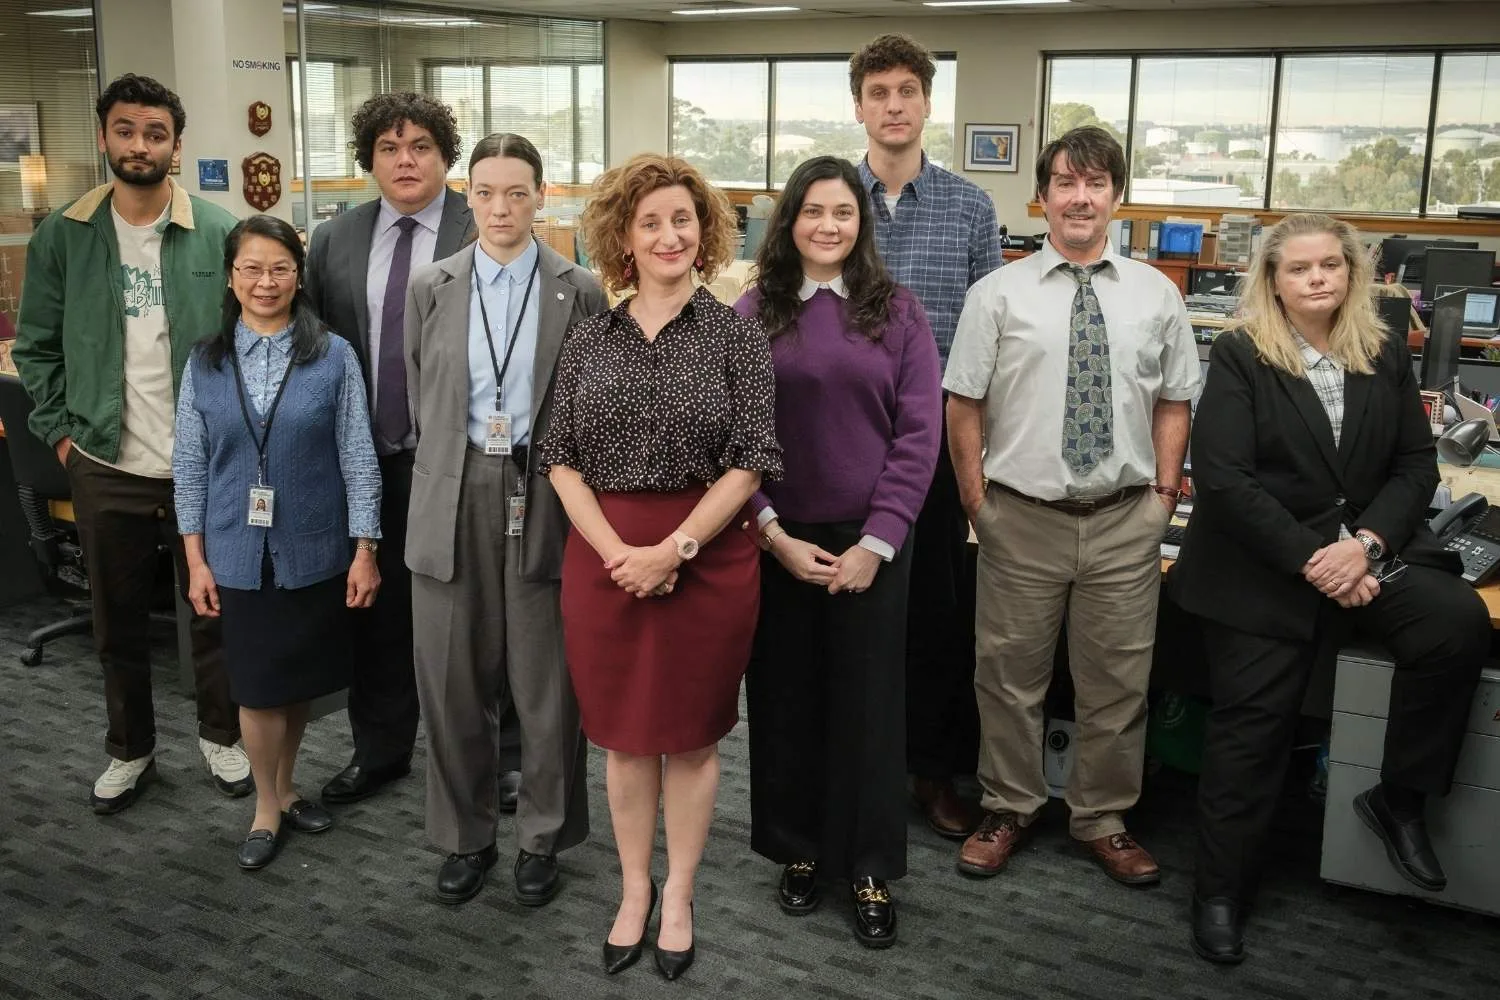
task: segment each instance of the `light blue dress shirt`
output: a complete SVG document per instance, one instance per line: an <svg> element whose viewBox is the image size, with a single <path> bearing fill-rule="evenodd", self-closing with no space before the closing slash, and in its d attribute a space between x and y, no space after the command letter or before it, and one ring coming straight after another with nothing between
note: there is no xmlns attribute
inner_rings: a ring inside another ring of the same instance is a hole
<svg viewBox="0 0 1500 1000"><path fill-rule="evenodd" d="M394 225L404 215L385 199L381 198L379 212L373 232L368 265L366 292L367 296L368 334L367 355L373 372L380 352L384 298L394 251L401 232ZM410 264L412 269L433 261L448 188L444 188L428 205L412 216L419 223L414 230ZM402 443L403 450L410 450L416 447L415 419L413 429ZM370 377L370 403L372 414L376 403L376 378ZM393 333L399 341L405 334L399 330Z"/></svg>
<svg viewBox="0 0 1500 1000"><path fill-rule="evenodd" d="M503 388L503 407L512 417L511 429L513 445L526 445L529 441L533 372L537 343L542 277L538 272L527 297L527 284L540 255L534 238L526 250L512 264L501 266L476 243L474 257L476 282L471 278L468 342L469 384L468 436L471 443L482 449L487 435L487 418L496 410L495 364L504 365L506 348L525 299L525 314L521 318ZM478 296L483 295L490 324L494 355L492 362Z"/></svg>

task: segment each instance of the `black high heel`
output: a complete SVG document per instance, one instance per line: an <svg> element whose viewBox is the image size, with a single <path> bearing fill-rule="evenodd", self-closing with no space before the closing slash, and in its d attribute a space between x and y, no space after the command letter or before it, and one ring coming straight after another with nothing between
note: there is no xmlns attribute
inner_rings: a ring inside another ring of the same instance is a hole
<svg viewBox="0 0 1500 1000"><path fill-rule="evenodd" d="M615 945L610 943L607 938L603 945L603 960L606 973L612 975L624 971L636 963L641 958L646 931L658 898L657 886L654 880L651 884L651 894L647 913L643 922L641 935L633 945Z"/></svg>
<svg viewBox="0 0 1500 1000"><path fill-rule="evenodd" d="M659 935L657 946L654 950L654 957L657 967L667 980L675 980L685 973L695 959L696 933L693 942L685 951L673 951L662 949L659 944ZM690 901L690 917L694 917L694 906Z"/></svg>

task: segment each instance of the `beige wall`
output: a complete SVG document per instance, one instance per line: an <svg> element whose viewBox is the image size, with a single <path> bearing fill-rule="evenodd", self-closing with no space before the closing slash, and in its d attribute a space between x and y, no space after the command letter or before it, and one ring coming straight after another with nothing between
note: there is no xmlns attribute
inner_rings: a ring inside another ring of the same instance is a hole
<svg viewBox="0 0 1500 1000"><path fill-rule="evenodd" d="M175 51L172 43L172 0L112 0L100 5L97 29L102 53L101 86L128 71L152 77L176 91ZM192 123L191 108L187 108Z"/></svg>
<svg viewBox="0 0 1500 1000"><path fill-rule="evenodd" d="M606 149L609 166L619 164L636 153L652 151L665 152L668 123L668 68L663 45L664 33L662 25L651 22L612 20L606 22L605 39L606 76Z"/></svg>
<svg viewBox="0 0 1500 1000"><path fill-rule="evenodd" d="M1458 44L1500 44L1500 3L1422 4L1411 7L1255 8L1222 11L1035 14L997 14L951 17L771 21L670 23L661 26L658 47L663 56L851 52L876 35L889 31L907 32L934 50L957 52L956 125L968 122L1021 123L1022 171L1016 174L965 173L993 195L999 221L1019 232L1039 231L1045 223L1025 215L1033 184L1026 167L1037 151L1036 117L1040 103L1042 62L1044 52L1170 49L1174 48ZM667 148L665 115L658 124L639 116L634 123L640 145ZM609 94L614 106L638 100L628 80ZM636 51L635 62L645 63L645 53Z"/></svg>

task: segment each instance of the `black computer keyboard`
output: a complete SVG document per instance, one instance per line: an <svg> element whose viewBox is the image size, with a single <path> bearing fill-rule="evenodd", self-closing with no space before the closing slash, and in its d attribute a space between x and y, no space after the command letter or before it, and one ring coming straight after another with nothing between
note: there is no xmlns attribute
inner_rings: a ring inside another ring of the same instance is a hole
<svg viewBox="0 0 1500 1000"><path fill-rule="evenodd" d="M1185 537L1185 526L1170 524L1166 528L1162 544L1179 546L1182 545Z"/></svg>

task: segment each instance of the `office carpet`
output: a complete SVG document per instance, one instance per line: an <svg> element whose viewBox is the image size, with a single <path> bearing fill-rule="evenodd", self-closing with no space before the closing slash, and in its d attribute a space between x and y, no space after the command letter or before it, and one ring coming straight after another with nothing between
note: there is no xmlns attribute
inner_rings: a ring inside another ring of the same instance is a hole
<svg viewBox="0 0 1500 1000"><path fill-rule="evenodd" d="M281 857L265 872L241 874L232 858L252 814L248 800L224 800L211 787L194 736L194 713L166 649L155 672L161 782L119 816L97 818L86 805L90 785L104 765L102 687L87 639L67 639L49 646L42 667L25 669L15 659L25 631L55 615L56 606L41 600L0 611L0 996L7 998L488 998L634 998L678 994L741 998L1228 998L1479 998L1500 996L1492 964L1500 942L1500 921L1407 900L1326 887L1317 878L1316 816L1300 818L1314 833L1289 836L1257 904L1245 965L1225 970L1197 960L1187 946L1193 780L1165 769L1153 775L1131 826L1164 865L1161 887L1135 891L1111 883L1068 842L1064 815L1052 804L1039 833L998 878L974 882L954 873L955 847L912 818L909 878L895 884L901 942L888 952L868 952L853 941L847 896L830 891L820 911L801 919L783 916L772 900L778 869L749 852L747 746L743 724L723 744L723 779L714 826L696 892L698 961L681 982L664 983L649 957L617 978L603 975L598 952L616 901L615 864L598 754L591 761L592 838L563 858L564 890L550 906L529 910L511 898L509 819L500 825L503 860L478 898L456 909L436 903L430 886L440 859L423 841L423 748L419 744L414 774L375 799L338 810L335 830L319 836L291 835ZM303 791L312 794L348 759L347 724L342 712L310 726L299 769Z"/></svg>

